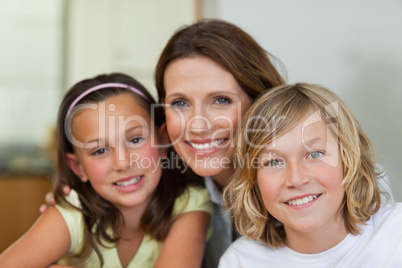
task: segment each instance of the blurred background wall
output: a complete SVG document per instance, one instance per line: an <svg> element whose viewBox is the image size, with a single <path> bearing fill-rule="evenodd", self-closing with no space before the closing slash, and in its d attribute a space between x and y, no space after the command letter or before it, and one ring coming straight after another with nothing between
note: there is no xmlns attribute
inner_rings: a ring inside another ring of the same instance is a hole
<svg viewBox="0 0 402 268"><path fill-rule="evenodd" d="M268 51L281 60L289 83L303 81L321 84L336 92L350 107L373 143L379 160L386 169L396 200L402 201L402 155L402 7L402 0L356 0L352 1L286 0L277 1L273 0L207 0L210 9L206 12L212 15L235 23L251 34Z"/></svg>
<svg viewBox="0 0 402 268"><path fill-rule="evenodd" d="M125 72L137 78L156 94L153 80L154 68L161 50L169 38L178 27L191 23L201 18L219 18L235 23L249 33L268 51L280 60L276 63L289 83L301 81L319 83L338 93L351 108L373 142L380 161L387 171L396 200L402 201L402 169L400 153L402 149L402 107L402 0L357 0L353 1L285 0L64 0L0 0L0 218L0 241L6 246L27 229L38 215L38 207L49 188L49 182L54 156L54 127L58 106L65 91L72 85L83 78L114 71Z"/></svg>

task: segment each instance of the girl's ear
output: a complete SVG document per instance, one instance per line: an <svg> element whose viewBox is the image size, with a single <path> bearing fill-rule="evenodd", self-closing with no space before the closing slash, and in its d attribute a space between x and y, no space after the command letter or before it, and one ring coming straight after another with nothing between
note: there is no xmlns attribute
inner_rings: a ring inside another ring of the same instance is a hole
<svg viewBox="0 0 402 268"><path fill-rule="evenodd" d="M75 154L70 153L66 153L66 161L67 165L73 172L76 175L80 178L82 182L86 183L88 180L88 178L82 166L77 158Z"/></svg>
<svg viewBox="0 0 402 268"><path fill-rule="evenodd" d="M161 158L162 157L167 157L168 147L170 146L168 146L170 142L169 139L167 132L166 122L164 122L159 128L158 134L159 136L159 146L161 146L160 151Z"/></svg>

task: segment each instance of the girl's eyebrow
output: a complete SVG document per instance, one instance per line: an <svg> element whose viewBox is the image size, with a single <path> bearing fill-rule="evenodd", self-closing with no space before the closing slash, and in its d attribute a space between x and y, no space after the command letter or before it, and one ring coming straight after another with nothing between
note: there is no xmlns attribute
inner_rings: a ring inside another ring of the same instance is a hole
<svg viewBox="0 0 402 268"><path fill-rule="evenodd" d="M129 133L138 129L144 129L148 130L149 129L148 126L145 126L141 124L137 125L135 125L130 127L125 130L125 133Z"/></svg>
<svg viewBox="0 0 402 268"><path fill-rule="evenodd" d="M84 143L84 148L92 148L96 146L98 144L102 142L104 143L106 139L107 138L94 138L82 143L83 145ZM136 125L128 128L125 132L127 133L135 130L139 128L144 128L148 129L148 127L144 127L144 126L140 124L141 125ZM92 146L90 145L93 144Z"/></svg>
<svg viewBox="0 0 402 268"><path fill-rule="evenodd" d="M90 140L86 142L81 143L83 144L83 148L85 149L90 148L95 148L97 145L98 144L102 143L100 142L105 140L104 139L95 139L97 138Z"/></svg>

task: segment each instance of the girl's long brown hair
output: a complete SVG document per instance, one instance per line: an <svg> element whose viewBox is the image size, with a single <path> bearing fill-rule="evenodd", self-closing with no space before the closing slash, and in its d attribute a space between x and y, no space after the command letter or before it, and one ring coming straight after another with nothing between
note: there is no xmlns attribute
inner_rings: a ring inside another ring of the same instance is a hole
<svg viewBox="0 0 402 268"><path fill-rule="evenodd" d="M130 90L121 88L107 88L92 92L76 104L89 103L96 103L119 94L130 92L136 100L139 105L149 112L155 126L160 127L165 121L164 113L161 107L155 106L155 101L146 89L137 81L131 77L120 73L114 73L106 75L100 75L93 78L84 80L74 85L65 95L60 106L57 123L57 143L58 147L56 173L53 183L53 192L56 202L61 205L73 207L81 212L84 218L84 245L82 250L76 257L83 258L89 255L93 248L99 257L103 266L104 260L97 245L104 245L103 241L115 243L119 240L119 236L112 236L107 233L107 229L112 228L113 232L117 233L118 227L124 224L124 219L116 207L96 193L89 182L83 183L71 170L66 163L66 153L73 153L73 147L66 136L65 123L67 110L73 101L84 91L96 85L113 82L125 84L137 88L145 95L146 99L138 96ZM163 170L160 181L141 219L141 228L154 239L161 241L165 239L171 225L174 200L184 192L187 186L187 179L173 166L176 163L166 163L162 165L171 167ZM62 190L66 184L78 194L81 207L76 207L68 202ZM169 161L168 158L162 161Z"/></svg>

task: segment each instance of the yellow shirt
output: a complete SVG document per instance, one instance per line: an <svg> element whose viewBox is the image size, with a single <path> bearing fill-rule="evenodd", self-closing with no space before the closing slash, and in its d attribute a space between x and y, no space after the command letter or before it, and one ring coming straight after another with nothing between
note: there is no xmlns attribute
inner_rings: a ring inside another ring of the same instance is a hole
<svg viewBox="0 0 402 268"><path fill-rule="evenodd" d="M83 241L83 216L79 211L71 208L65 208L58 205L56 207L61 213L66 222L67 225L70 232L71 244L68 255L58 262L59 264L68 265L76 267L100 267L100 261L94 250L89 257L84 260L70 257L74 254L80 251ZM212 204L207 190L202 188L189 187L188 190L176 199L173 210L173 216L174 218L183 213L194 211L205 211L212 215ZM163 242L159 242L150 238L146 233L135 255L126 268L138 267L145 268L153 266L157 258ZM109 248L98 246L104 259L104 267L110 268L121 267L117 249L111 244L105 242L105 245L110 245L113 247ZM210 227L207 237L209 237L211 233L211 229Z"/></svg>

